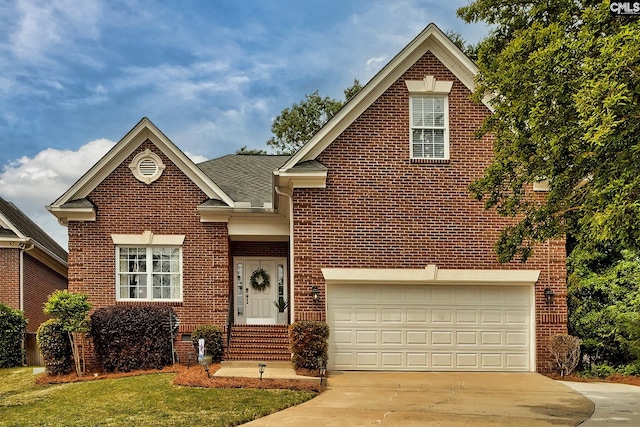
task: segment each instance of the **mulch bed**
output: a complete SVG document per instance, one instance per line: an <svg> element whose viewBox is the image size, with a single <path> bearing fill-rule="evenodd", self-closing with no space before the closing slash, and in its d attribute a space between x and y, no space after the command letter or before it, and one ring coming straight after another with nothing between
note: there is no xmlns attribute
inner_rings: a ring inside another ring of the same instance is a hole
<svg viewBox="0 0 640 427"><path fill-rule="evenodd" d="M562 377L560 375L553 373L555 374L544 374L552 379L557 380L576 382L606 382L627 384L631 385L640 386L640 376L632 376L612 375L606 378L591 378L574 375L570 375Z"/></svg>
<svg viewBox="0 0 640 427"><path fill-rule="evenodd" d="M320 392L324 391L327 387L319 385L319 381L314 381L290 379L268 379L233 377L213 377L212 375L220 368L220 364L211 364L209 368L210 378L202 367L198 365L188 367L183 365L168 366L160 370L141 370L129 372L116 372L112 373L96 372L89 372L83 376L78 376L74 373L63 375L53 375L47 374L39 375L36 379L36 383L41 385L100 380L161 373L176 373L173 383L180 386L211 388L242 388L265 389L279 389ZM305 375L300 371L299 374Z"/></svg>

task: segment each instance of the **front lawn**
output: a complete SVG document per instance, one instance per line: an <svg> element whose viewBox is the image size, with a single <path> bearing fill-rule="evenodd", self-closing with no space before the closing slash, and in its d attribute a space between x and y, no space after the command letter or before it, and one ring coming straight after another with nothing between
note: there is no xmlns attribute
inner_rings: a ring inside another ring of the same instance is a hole
<svg viewBox="0 0 640 427"><path fill-rule="evenodd" d="M235 426L303 402L314 397L317 393L310 391L213 388L197 388L177 386L172 383L175 374L165 373L74 383L47 385L37 385L31 368L0 369L0 425L21 426L83 426L92 425L109 426L132 425L174 426L187 425Z"/></svg>

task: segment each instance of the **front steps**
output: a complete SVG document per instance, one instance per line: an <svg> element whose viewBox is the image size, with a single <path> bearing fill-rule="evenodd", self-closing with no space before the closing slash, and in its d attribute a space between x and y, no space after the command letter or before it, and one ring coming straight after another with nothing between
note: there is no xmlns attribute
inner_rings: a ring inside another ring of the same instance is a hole
<svg viewBox="0 0 640 427"><path fill-rule="evenodd" d="M231 332L231 341L224 360L231 361L280 361L285 362L291 360L291 354L289 348L288 325L233 325Z"/></svg>

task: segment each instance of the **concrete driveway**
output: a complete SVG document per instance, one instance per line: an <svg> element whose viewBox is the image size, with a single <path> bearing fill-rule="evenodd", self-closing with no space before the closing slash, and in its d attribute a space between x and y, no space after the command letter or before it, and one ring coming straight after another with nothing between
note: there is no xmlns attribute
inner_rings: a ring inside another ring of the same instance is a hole
<svg viewBox="0 0 640 427"><path fill-rule="evenodd" d="M378 425L397 426L459 425L524 426L575 426L589 418L594 411L594 404L579 393L560 383L535 373L460 373L336 372L329 378L329 389L319 396L305 403L246 424L248 426L362 426Z"/></svg>
<svg viewBox="0 0 640 427"><path fill-rule="evenodd" d="M597 382L591 383L569 382L562 382L562 383L579 392L595 403L595 412L582 426L586 427L606 425L625 426L640 426L640 387L623 384Z"/></svg>

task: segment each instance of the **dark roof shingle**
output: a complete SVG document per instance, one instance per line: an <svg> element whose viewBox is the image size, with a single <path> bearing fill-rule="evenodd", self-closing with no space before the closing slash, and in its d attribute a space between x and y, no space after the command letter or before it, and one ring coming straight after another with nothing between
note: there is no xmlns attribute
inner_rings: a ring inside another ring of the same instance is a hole
<svg viewBox="0 0 640 427"><path fill-rule="evenodd" d="M273 172L285 163L291 157L280 155L229 155L199 163L198 167L210 178L228 195L236 202L250 202L252 207L263 207L264 203L272 203L272 186Z"/></svg>
<svg viewBox="0 0 640 427"><path fill-rule="evenodd" d="M14 227L18 229L23 235L30 238L38 243L43 247L53 254L66 262L68 254L62 247L28 217L18 208L12 203L7 201L0 197L0 211Z"/></svg>

